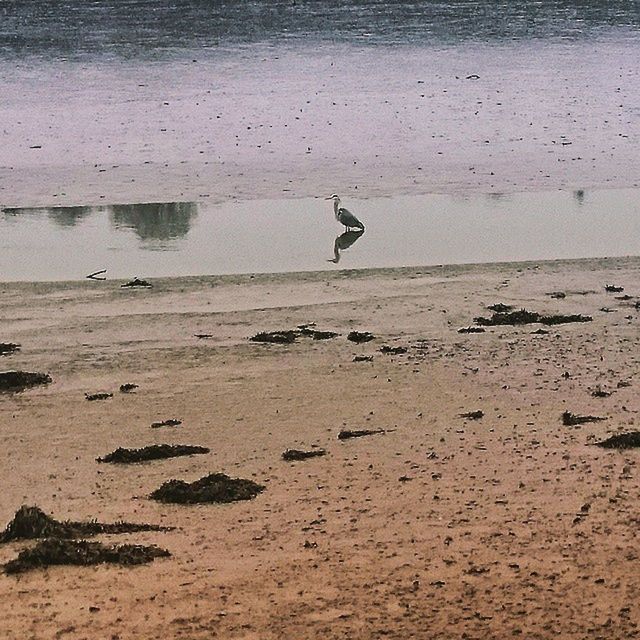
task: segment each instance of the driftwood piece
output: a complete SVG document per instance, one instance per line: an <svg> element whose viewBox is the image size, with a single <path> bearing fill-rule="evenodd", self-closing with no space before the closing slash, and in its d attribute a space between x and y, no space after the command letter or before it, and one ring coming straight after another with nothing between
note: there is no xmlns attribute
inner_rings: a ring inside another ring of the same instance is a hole
<svg viewBox="0 0 640 640"><path fill-rule="evenodd" d="M310 458L318 457L326 455L326 450L322 449L318 449L306 451L294 449L287 449L282 455L283 460L288 461L299 461L306 460Z"/></svg>

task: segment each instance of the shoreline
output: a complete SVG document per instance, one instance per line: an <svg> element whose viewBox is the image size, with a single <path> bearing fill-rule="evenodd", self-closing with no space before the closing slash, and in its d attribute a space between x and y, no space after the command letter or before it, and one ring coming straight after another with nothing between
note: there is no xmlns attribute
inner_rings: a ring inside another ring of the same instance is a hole
<svg viewBox="0 0 640 640"><path fill-rule="evenodd" d="M164 279L150 291L126 291L115 282L3 284L2 340L21 344L21 351L0 358L1 368L49 372L54 383L19 393L0 393L1 528L22 504L36 505L57 519L144 522L177 527L174 531L98 537L101 542L155 543L173 555L145 566L54 567L0 578L0 636L9 640L115 634L129 638L278 638L377 637L405 638L428 630L434 639L503 637L584 638L596 627L612 639L631 637L640 620L633 604L640 585L635 570L635 494L640 488L635 451L603 450L591 445L611 435L636 429L640 410L637 361L640 258L430 268ZM160 505L147 496L169 478L192 481L214 471L253 480L267 488L253 500L225 505ZM583 314L593 321L541 328L540 324L489 327L481 334L458 334L496 302L541 313ZM210 454L130 465L100 465L94 460L117 448L163 443L205 446ZM253 343L248 338L260 331L291 329L306 322L340 334L328 341L302 337L287 345ZM283 450L324 448L328 455L296 464L281 460ZM561 423L563 411L607 419L569 428ZM384 433L342 442L336 438L341 429L384 429ZM0 563L6 563L30 543L0 544ZM356 345L345 338L351 330L372 332L373 341ZM153 429L150 424L170 418L182 420L181 426ZM603 290L608 283L623 287L629 301ZM114 393L103 401L87 402L85 393ZM123 382L140 385L131 395L117 391ZM460 415L480 410L484 415L475 420ZM548 296L562 290L563 300Z"/></svg>

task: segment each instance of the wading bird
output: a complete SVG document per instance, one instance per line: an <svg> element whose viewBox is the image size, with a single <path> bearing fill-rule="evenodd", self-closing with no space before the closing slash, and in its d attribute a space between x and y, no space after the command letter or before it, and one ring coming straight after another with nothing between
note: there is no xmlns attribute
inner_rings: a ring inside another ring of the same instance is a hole
<svg viewBox="0 0 640 640"><path fill-rule="evenodd" d="M357 228L364 231L365 227L351 212L346 209L339 206L340 202L340 198L336 193L324 199L333 200L334 210L334 214L337 220L349 230L353 228Z"/></svg>

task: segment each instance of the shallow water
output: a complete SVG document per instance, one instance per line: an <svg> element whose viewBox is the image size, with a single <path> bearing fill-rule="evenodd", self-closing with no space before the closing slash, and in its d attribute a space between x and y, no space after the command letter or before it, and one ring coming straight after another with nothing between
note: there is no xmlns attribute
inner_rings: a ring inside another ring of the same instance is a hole
<svg viewBox="0 0 640 640"><path fill-rule="evenodd" d="M638 186L640 161L635 142L640 134L640 19L636 2L473 2L294 1L232 2L124 0L102 2L4 1L0 7L0 206L184 200L270 198L359 191L366 196L405 193L510 191Z"/></svg>
<svg viewBox="0 0 640 640"><path fill-rule="evenodd" d="M365 224L365 233L343 236L344 229L334 220L330 202L321 199L267 200L219 205L190 203L6 210L0 214L0 281L78 279L100 269L108 269L107 277L114 278L341 269L633 255L640 255L640 190L611 190L592 192L557 192L477 196L409 196L343 201Z"/></svg>

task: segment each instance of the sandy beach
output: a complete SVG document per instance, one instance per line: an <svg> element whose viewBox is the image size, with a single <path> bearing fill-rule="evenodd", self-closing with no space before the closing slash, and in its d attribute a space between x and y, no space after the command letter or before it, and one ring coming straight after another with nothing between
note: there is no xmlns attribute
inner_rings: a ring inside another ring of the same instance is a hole
<svg viewBox="0 0 640 640"><path fill-rule="evenodd" d="M2 528L22 504L37 505L57 519L144 522L177 527L172 531L97 537L102 542L154 543L173 554L144 566L53 567L0 578L0 637L9 639L80 638L506 638L630 638L638 636L637 507L639 484L635 452L601 449L593 443L637 428L639 259L620 259L275 275L156 279L151 289L124 290L118 281L2 284L2 342L20 343L21 351L0 358L0 368L47 372L52 384L0 396L1 482L0 521ZM147 496L167 479L195 480L213 471L256 481L266 489L252 500L223 505L165 505ZM458 333L497 302L545 314L583 314L592 322L487 327L484 333ZM119 447L139 447L161 443L206 446L210 454L128 465L99 464L95 459ZM290 344L257 344L248 339L257 332L290 329L309 322L340 335L324 341L302 336ZM281 460L285 449L326 448L326 456L294 463ZM562 425L562 412L607 419L574 426ZM0 562L7 562L32 541L0 545ZM350 330L370 331L376 339L359 345L346 340ZM385 431L365 437L337 440L342 429ZM181 426L151 429L152 422L181 419ZM85 393L110 392L114 396L89 403ZM125 382L139 385L131 394L118 392ZM605 292L605 285L624 287L624 293ZM482 418L463 418L460 414L478 411Z"/></svg>

